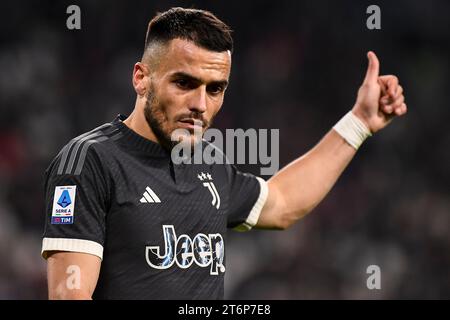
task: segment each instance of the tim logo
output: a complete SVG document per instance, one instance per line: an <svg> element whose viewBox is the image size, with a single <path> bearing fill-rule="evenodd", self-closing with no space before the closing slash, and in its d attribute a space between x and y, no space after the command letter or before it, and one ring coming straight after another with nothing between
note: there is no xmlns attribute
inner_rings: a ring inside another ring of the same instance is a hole
<svg viewBox="0 0 450 320"><path fill-rule="evenodd" d="M202 183L204 187L207 187L210 192L212 196L212 200L211 204L217 208L215 209L219 209L220 205L220 197L214 184L212 181L212 178L210 174L201 172L201 173L197 175L200 181L206 181Z"/></svg>
<svg viewBox="0 0 450 320"><path fill-rule="evenodd" d="M192 240L187 234L182 234L177 237L175 230L173 225L163 225L163 234L165 242L164 254L162 254L160 246L146 246L146 260L149 266L156 269L167 269L171 267L176 263L177 266L183 269L189 268L194 263L201 267L206 267L210 266L210 275L217 275L221 272L225 272L225 268L223 264L224 254L224 241L220 233L206 235L202 233L197 234Z"/></svg>

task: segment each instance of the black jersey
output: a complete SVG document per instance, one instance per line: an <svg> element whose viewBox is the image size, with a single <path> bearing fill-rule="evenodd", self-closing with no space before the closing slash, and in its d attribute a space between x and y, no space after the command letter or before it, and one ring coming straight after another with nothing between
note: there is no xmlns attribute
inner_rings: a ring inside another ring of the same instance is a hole
<svg viewBox="0 0 450 320"><path fill-rule="evenodd" d="M101 126L70 141L53 160L46 172L45 186L46 196L46 219L42 250L43 257L52 250L90 253L102 259L100 275L93 297L99 299L222 299L224 287L226 229L248 230L255 225L267 197L267 185L263 179L239 172L232 164L174 164L168 151L158 144L140 136L123 123L125 116L118 116L114 121Z"/></svg>

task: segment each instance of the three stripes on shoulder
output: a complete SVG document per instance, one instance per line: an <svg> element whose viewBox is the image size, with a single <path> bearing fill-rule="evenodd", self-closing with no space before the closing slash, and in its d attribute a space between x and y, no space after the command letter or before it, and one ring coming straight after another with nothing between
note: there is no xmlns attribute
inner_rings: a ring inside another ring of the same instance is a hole
<svg viewBox="0 0 450 320"><path fill-rule="evenodd" d="M108 123L96 128L73 139L60 151L61 158L57 173L57 175L68 174L80 175L86 159L87 152L90 146L95 143L99 143L111 139L116 140L122 135L118 128L114 128L111 123Z"/></svg>

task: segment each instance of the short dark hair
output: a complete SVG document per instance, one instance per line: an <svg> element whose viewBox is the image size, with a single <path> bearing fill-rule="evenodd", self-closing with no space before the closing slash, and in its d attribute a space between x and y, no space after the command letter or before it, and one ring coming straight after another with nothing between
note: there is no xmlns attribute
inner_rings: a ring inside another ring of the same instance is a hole
<svg viewBox="0 0 450 320"><path fill-rule="evenodd" d="M229 50L232 52L233 48L233 41L230 28L213 14L208 11L196 9L188 9L179 7L175 7L156 15L149 23L146 35L144 52L154 42L165 43L177 38L194 42L198 46L212 51L221 52Z"/></svg>

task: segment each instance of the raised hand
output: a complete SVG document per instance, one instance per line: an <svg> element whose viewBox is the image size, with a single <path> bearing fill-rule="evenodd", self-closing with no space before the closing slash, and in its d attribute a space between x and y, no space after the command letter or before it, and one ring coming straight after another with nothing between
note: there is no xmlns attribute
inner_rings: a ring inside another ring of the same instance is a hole
<svg viewBox="0 0 450 320"><path fill-rule="evenodd" d="M352 111L361 121L363 121L370 131L374 133L388 125L394 117L404 115L407 111L407 107L405 103L405 99L403 93L403 89L399 84L398 78L393 75L389 75L379 76L379 62L377 56L370 50L367 55L369 60L368 67L364 81L358 91L357 99Z"/></svg>

